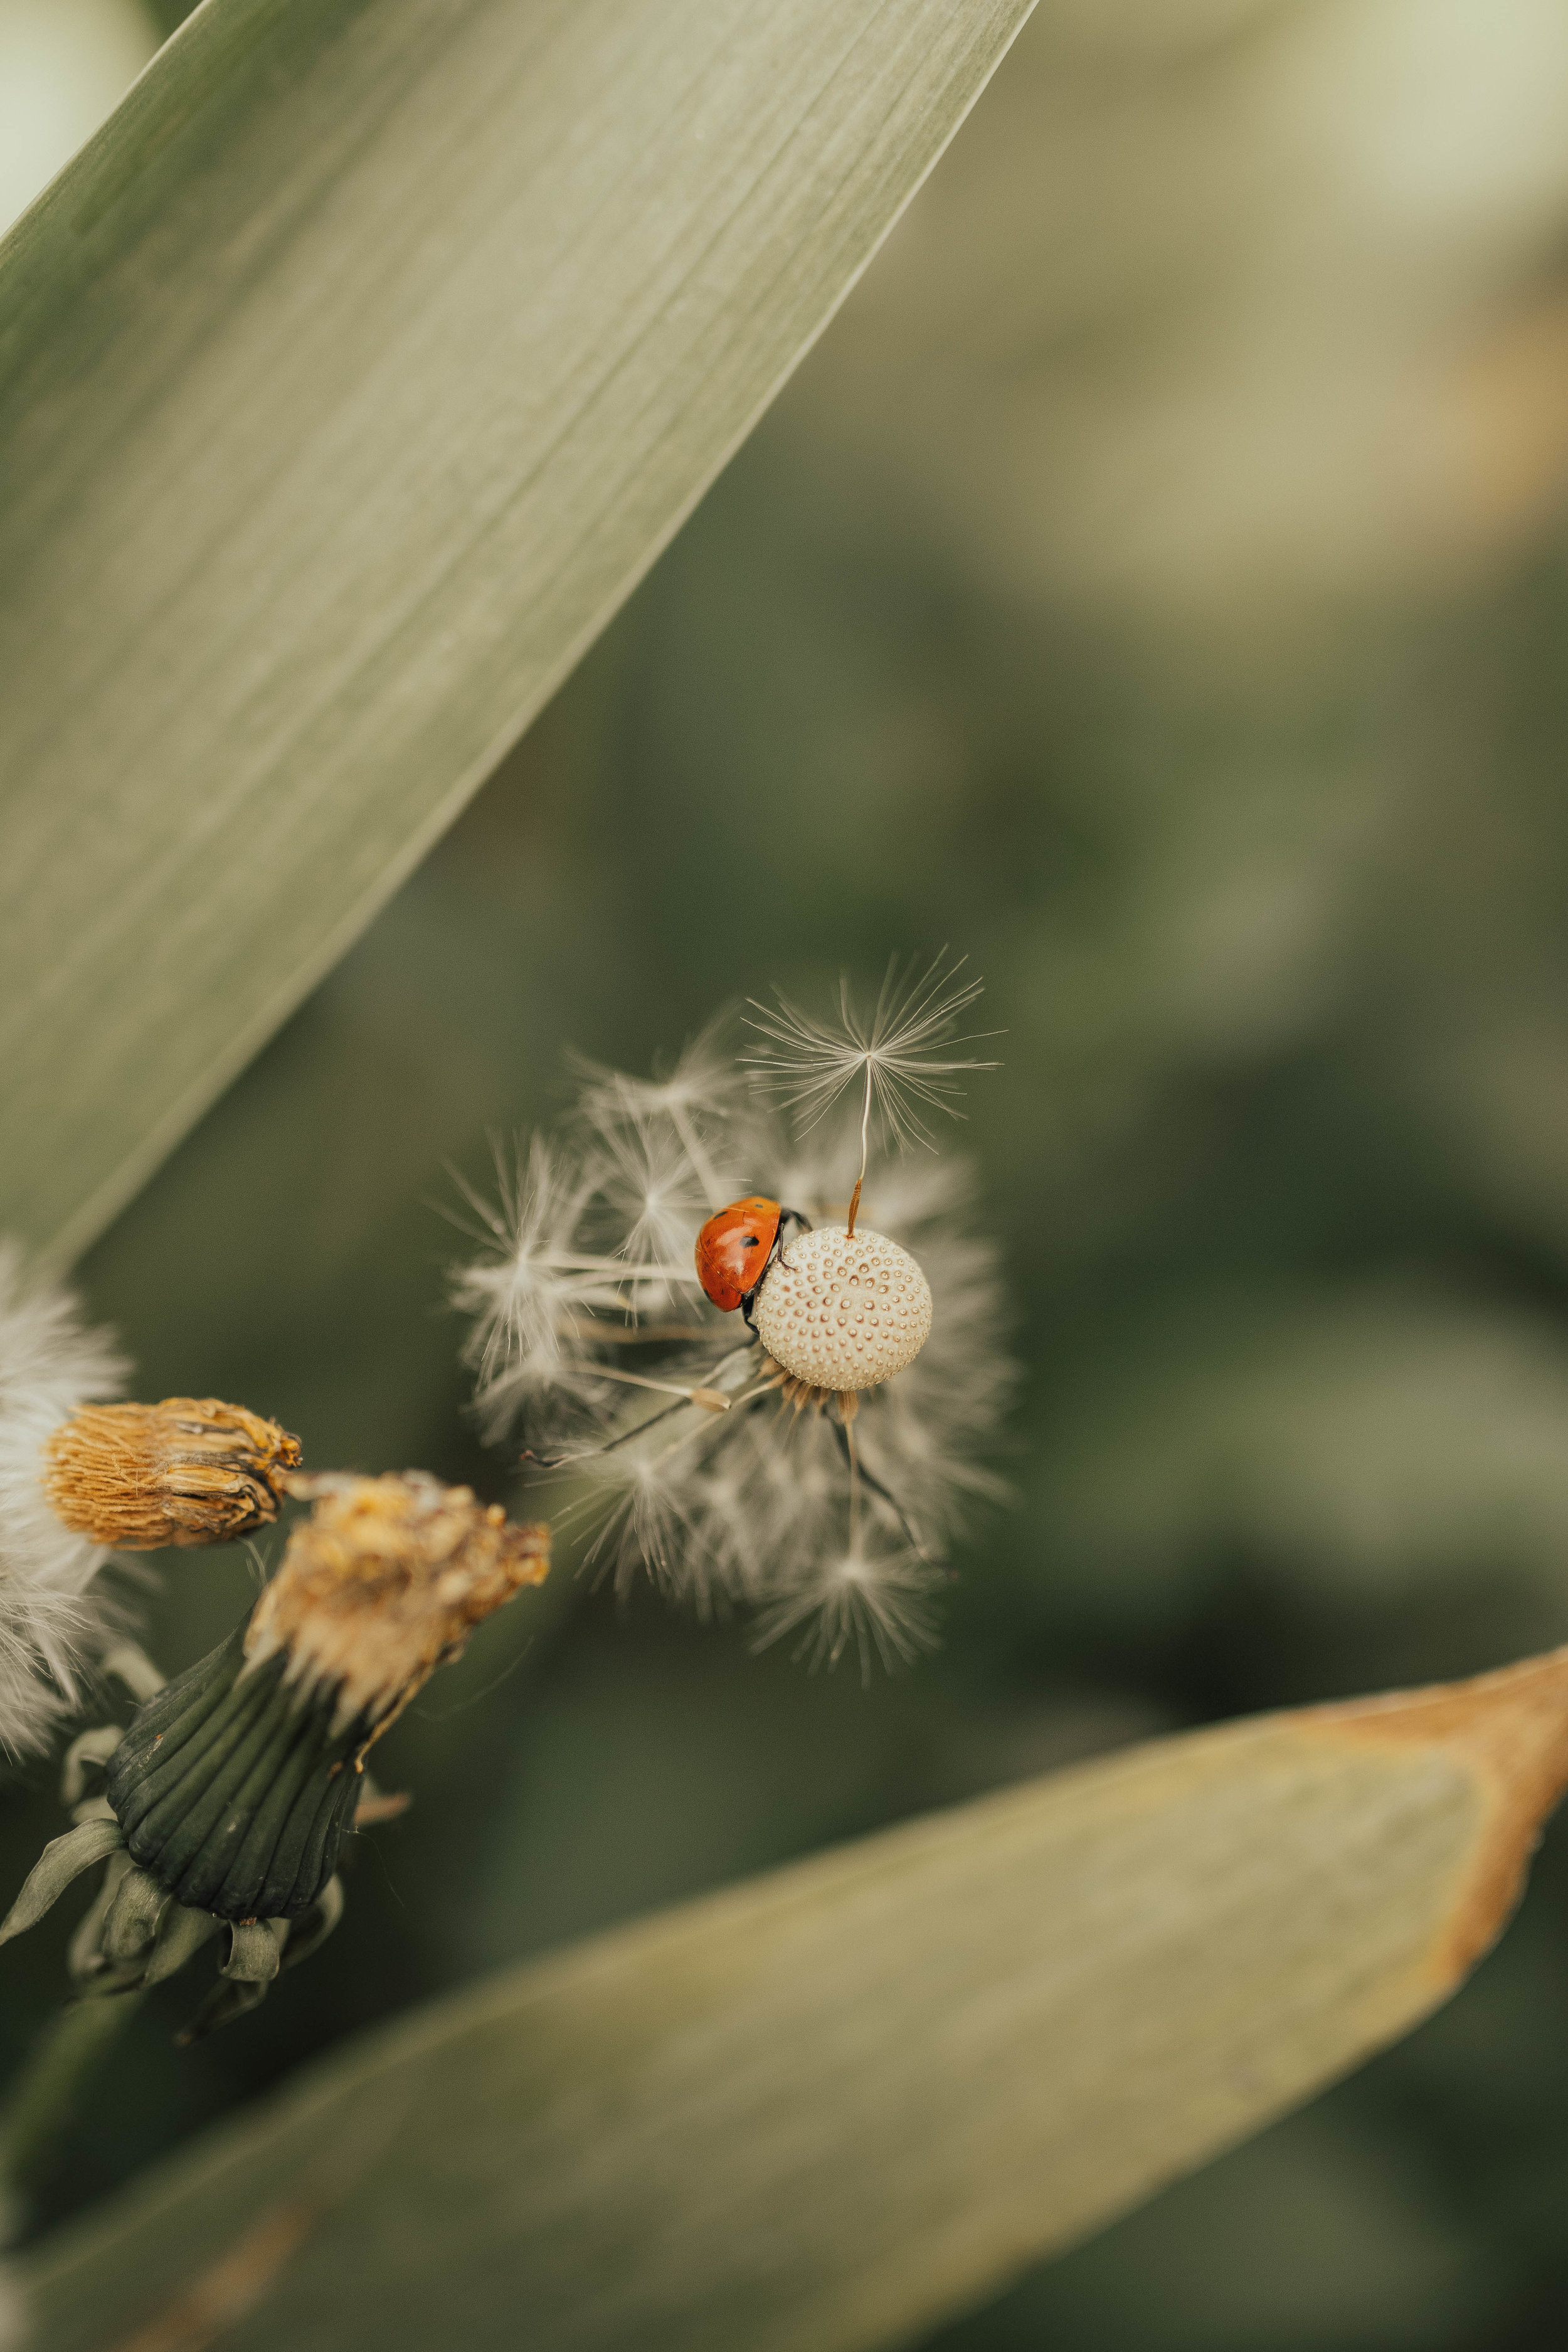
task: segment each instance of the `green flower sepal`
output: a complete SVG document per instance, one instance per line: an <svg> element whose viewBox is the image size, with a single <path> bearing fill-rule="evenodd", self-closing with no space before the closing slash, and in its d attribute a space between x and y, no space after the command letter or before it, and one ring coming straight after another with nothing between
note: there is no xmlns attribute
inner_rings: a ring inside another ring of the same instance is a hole
<svg viewBox="0 0 1568 2352"><path fill-rule="evenodd" d="M75 1825L47 1846L0 1927L0 1944L37 1923L69 1885L91 1868L102 1867L99 1891L72 1937L68 1955L68 1974L78 1997L99 1999L143 1992L177 1972L215 1937L223 1941L218 1979L191 2024L175 2038L185 2044L258 2005L281 1969L309 1957L335 1927L344 1909L341 1882L330 1873L291 1914L236 1918L187 1900L138 1858L107 1796L84 1794L89 1776L118 1759L160 1702L195 1682L233 1646L227 1643L165 1688L149 1661L128 1644L116 1653L113 1669L148 1696L127 1734L117 1726L94 1727L73 1742L65 1758L61 1793ZM209 1676L208 1690L216 1700L223 1679L222 1670ZM155 1723L150 1736L160 1757L167 1747ZM351 1772L343 1777L363 1790L364 1779Z"/></svg>
<svg viewBox="0 0 1568 2352"><path fill-rule="evenodd" d="M351 1829L363 1780L360 1757L374 1727L360 1716L342 1726L334 1693L306 1693L286 1679L287 1654L280 1652L247 1667L244 1648L248 1619L222 1644L142 1706L107 1765L105 1790L131 1857L167 1897L233 1921L297 1918L310 1910L336 1872L342 1840Z"/></svg>

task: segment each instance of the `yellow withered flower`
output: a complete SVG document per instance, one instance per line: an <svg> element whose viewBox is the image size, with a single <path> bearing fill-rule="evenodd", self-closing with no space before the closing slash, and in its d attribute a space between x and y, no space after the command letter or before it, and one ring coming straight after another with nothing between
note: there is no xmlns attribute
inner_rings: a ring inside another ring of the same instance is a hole
<svg viewBox="0 0 1568 2352"><path fill-rule="evenodd" d="M117 1401L129 1370L109 1332L88 1326L71 1292L28 1271L16 1246L0 1243L0 1753L18 1757L41 1750L79 1697L81 1668L109 1639L109 1616L95 1580L111 1552L225 1542L244 1537L276 1517L285 1476L300 1463L299 1441L261 1414L214 1399L173 1398L153 1405Z"/></svg>
<svg viewBox="0 0 1568 2352"><path fill-rule="evenodd" d="M123 1402L83 1406L46 1440L43 1449L44 1496L65 1527L110 1549L137 1549L216 1544L244 1538L276 1518L285 1475L300 1467L300 1440L259 1414L216 1399L170 1398L155 1404Z"/></svg>
<svg viewBox="0 0 1568 2352"><path fill-rule="evenodd" d="M366 1752L435 1670L459 1655L474 1626L549 1572L549 1528L510 1524L503 1511L419 1472L376 1476L279 1475L279 1485L315 1507L292 1533L279 1572L227 1641L170 1684L156 1687L156 1675L125 1733L108 1727L81 1735L68 1756L65 1794L78 1826L47 1848L0 1929L0 1942L34 1924L77 1874L101 1863L104 1885L72 1943L71 1973L83 1992L115 1992L160 1980L216 1934L226 1938L220 1980L193 2030L205 2031L258 2001L274 1976L330 1933L343 1906L337 1870L344 1838L387 1801L364 1805ZM102 1796L84 1797L89 1773L102 1770Z"/></svg>

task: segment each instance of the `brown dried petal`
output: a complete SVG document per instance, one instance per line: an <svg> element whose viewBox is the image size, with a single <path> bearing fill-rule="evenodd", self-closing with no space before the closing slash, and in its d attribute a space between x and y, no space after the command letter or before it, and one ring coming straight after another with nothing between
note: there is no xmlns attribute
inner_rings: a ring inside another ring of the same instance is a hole
<svg viewBox="0 0 1568 2352"><path fill-rule="evenodd" d="M288 1479L289 1492L315 1499L313 1514L291 1536L281 1567L254 1610L245 1645L247 1666L258 1665L281 1648L289 1653L288 1679L308 1689L335 1688L339 1720L367 1715L384 1727L438 1664L458 1654L471 1628L527 1586L542 1581L549 1570L550 1530L545 1525L513 1527L499 1506L481 1507L468 1487L448 1487L416 1471L373 1478L340 1474Z"/></svg>
<svg viewBox="0 0 1568 2352"><path fill-rule="evenodd" d="M277 1517L285 1475L298 1466L301 1452L298 1439L261 1415L216 1399L171 1398L153 1405L130 1403L84 1406L45 1442L43 1486L51 1507L66 1526L102 1545L121 1550L214 1544L240 1538Z"/></svg>

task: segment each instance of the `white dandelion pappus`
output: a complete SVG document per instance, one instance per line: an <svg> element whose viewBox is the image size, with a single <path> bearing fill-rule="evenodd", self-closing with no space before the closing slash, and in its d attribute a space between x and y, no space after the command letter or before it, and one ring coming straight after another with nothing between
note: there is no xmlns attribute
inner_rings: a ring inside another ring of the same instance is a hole
<svg viewBox="0 0 1568 2352"><path fill-rule="evenodd" d="M111 1399L121 1391L128 1370L109 1333L86 1327L73 1295L55 1284L28 1279L19 1247L0 1243L0 1750L16 1759L40 1751L78 1696L77 1674L85 1651L104 1620L89 1588L109 1554L104 1547L66 1528L45 1496L44 1443L85 1404Z"/></svg>
<svg viewBox="0 0 1568 2352"><path fill-rule="evenodd" d="M711 1212L730 1198L730 1181L721 1164L725 1129L746 1105L746 1076L722 1045L722 1017L688 1044L667 1077L643 1080L574 1055L568 1061L584 1081L577 1106L577 1118L606 1146L626 1127L640 1127L646 1135L662 1119L684 1152L690 1173Z"/></svg>
<svg viewBox="0 0 1568 2352"><path fill-rule="evenodd" d="M983 981L961 977L966 958L949 965L944 950L922 972L901 974L896 960L889 963L871 1019L863 1023L853 1007L847 980L840 982L840 1024L837 1029L804 1013L779 992L773 1008L752 999L747 1024L763 1041L743 1057L809 1130L858 1079L864 1082L861 1124L862 1174L874 1116L879 1116L889 1138L904 1148L917 1142L936 1149L921 1107L962 1118L953 1102L959 1073L997 1066L948 1052L952 1045L981 1043L994 1032L959 1036L958 1022L983 992Z"/></svg>
<svg viewBox="0 0 1568 2352"><path fill-rule="evenodd" d="M903 998L890 984L871 1024L815 1024L787 1073L796 1118L762 1100L752 1054L738 1059L710 1028L665 1077L645 1082L591 1066L564 1137L529 1147L526 1173L485 1216L486 1255L454 1275L453 1298L474 1318L465 1348L487 1433L521 1429L531 1460L567 1484L557 1528L583 1532L588 1562L624 1587L641 1570L702 1614L739 1604L757 1611L759 1644L819 1624L801 1653L830 1665L847 1651L895 1664L931 1640L931 1591L946 1576L939 1553L973 1498L1001 1490L980 1455L993 1437L1015 1376L999 1338L1004 1307L993 1250L969 1230L963 1172L947 1165L910 1171L872 1146L870 1112L857 1099L844 1122L827 1116L851 1079L864 1072L886 1146L930 1141L917 1106L946 1099L964 1069L954 1023L979 993L938 961ZM808 1265L827 1269L810 1307L827 1340L792 1367L760 1342L751 1307L763 1318ZM755 1264L755 1279L716 1296L698 1269L699 1237L716 1228ZM806 1050L832 1057L830 1093L801 1061ZM918 1327L890 1328L910 1299ZM805 1230L788 1243L783 1202Z"/></svg>
<svg viewBox="0 0 1568 2352"><path fill-rule="evenodd" d="M763 1611L758 1625L758 1647L799 1635L795 1656L806 1658L815 1666L835 1666L852 1645L859 1661L862 1683L868 1683L874 1658L889 1671L911 1662L921 1649L932 1646L936 1638L932 1583L928 1564L912 1549L871 1550L858 1533L841 1548L826 1552L812 1574L792 1590L776 1595Z"/></svg>
<svg viewBox="0 0 1568 2352"><path fill-rule="evenodd" d="M706 1219L713 1204L708 1183L679 1131L661 1115L639 1110L616 1125L605 1122L601 1135L599 1191L607 1241L615 1255L637 1269L682 1264L689 1252L690 1232ZM672 1303L667 1285L663 1302Z"/></svg>
<svg viewBox="0 0 1568 2352"><path fill-rule="evenodd" d="M537 1136L513 1171L497 1155L501 1202L493 1206L470 1189L466 1195L497 1248L461 1271L455 1287L456 1303L474 1319L463 1356L477 1373L476 1400L486 1433L498 1435L540 1396L591 1406L602 1388L574 1342L599 1312L619 1312L621 1266L613 1259L574 1245L601 1180L598 1161L576 1162Z"/></svg>

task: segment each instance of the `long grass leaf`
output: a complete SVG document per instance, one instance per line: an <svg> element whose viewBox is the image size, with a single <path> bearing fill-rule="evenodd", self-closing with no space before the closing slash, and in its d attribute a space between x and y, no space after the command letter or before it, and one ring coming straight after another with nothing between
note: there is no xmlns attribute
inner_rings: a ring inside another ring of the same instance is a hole
<svg viewBox="0 0 1568 2352"><path fill-rule="evenodd" d="M312 2064L282 2096L206 2139L44 2252L35 2275L41 2340L57 2352L175 2339L174 2319L225 2294L218 2345L482 2352L847 2352L909 2338L1260 2126L1401 2033L1448 1995L1503 1924L1542 1820L1568 1775L1568 1650L1465 1685L1248 1722L1162 1742L879 1835L510 1973Z"/></svg>
<svg viewBox="0 0 1568 2352"><path fill-rule="evenodd" d="M1032 3L1024 0L207 0L0 248L0 1224L62 1254L89 1240L404 877L616 609L837 305L994 67Z"/></svg>

